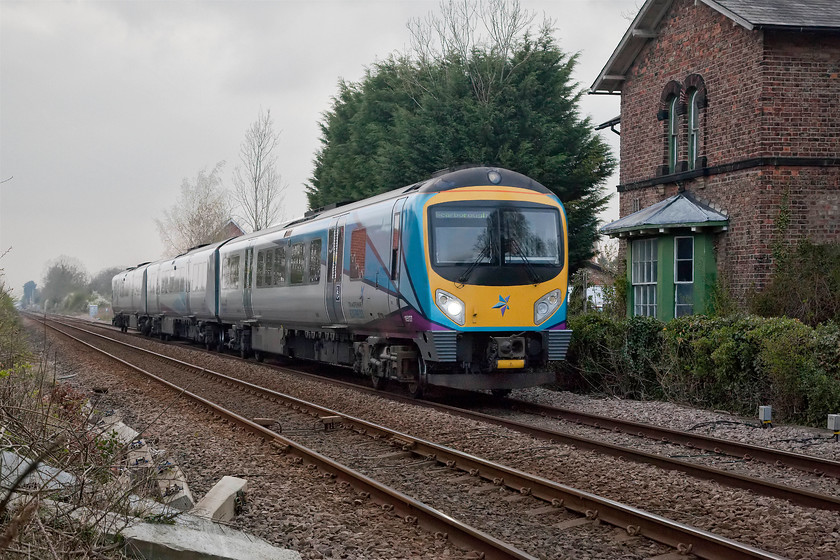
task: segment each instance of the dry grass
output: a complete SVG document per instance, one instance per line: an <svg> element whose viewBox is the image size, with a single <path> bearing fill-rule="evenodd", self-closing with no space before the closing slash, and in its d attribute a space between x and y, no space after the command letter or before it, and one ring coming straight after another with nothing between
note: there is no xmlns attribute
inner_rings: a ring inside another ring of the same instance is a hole
<svg viewBox="0 0 840 560"><path fill-rule="evenodd" d="M154 480L154 468L130 469L125 465L127 447L99 421L96 402L87 407L87 396L65 384L54 382L55 368L43 357L50 355L49 348L44 348L36 359L28 353L17 317L0 311L0 449L27 460L29 467L24 464L14 472L3 471L0 493L0 557L58 559L81 558L123 558L122 543L109 537L125 527L132 515L145 515L138 509L136 496L151 496L158 490ZM37 470L39 476L31 476Z"/></svg>

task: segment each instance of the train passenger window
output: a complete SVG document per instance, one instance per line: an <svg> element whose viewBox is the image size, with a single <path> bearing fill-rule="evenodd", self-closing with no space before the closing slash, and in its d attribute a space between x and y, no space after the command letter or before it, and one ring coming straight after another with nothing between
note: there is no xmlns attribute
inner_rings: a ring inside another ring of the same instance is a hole
<svg viewBox="0 0 840 560"><path fill-rule="evenodd" d="M286 282L286 247L279 247L274 250L273 279L272 286L283 286Z"/></svg>
<svg viewBox="0 0 840 560"><path fill-rule="evenodd" d="M322 243L321 239L315 239L311 241L309 249L309 270L308 279L310 283L319 283L321 274L321 253Z"/></svg>
<svg viewBox="0 0 840 560"><path fill-rule="evenodd" d="M223 271L223 287L231 289L235 289L239 287L239 263L240 259L239 255L235 255L226 258Z"/></svg>
<svg viewBox="0 0 840 560"><path fill-rule="evenodd" d="M257 255L257 266L256 287L264 287L265 257L265 251L259 251Z"/></svg>
<svg viewBox="0 0 840 560"><path fill-rule="evenodd" d="M291 244L290 266L290 284L295 285L304 284L304 272L305 258L304 243L297 243L292 245Z"/></svg>
<svg viewBox="0 0 840 560"><path fill-rule="evenodd" d="M349 275L350 279L363 279L365 270L365 260L367 237L365 228L359 228L352 231L351 235L350 252Z"/></svg>
<svg viewBox="0 0 840 560"><path fill-rule="evenodd" d="M259 254L264 256L264 265L261 273L258 269L258 283L261 282L263 286L272 286L273 278L273 264L274 250L263 251Z"/></svg>

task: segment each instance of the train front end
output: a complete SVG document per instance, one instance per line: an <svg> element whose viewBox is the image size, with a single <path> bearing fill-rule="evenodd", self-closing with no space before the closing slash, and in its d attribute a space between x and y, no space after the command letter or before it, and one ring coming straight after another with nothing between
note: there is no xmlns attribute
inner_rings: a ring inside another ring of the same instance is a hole
<svg viewBox="0 0 840 560"><path fill-rule="evenodd" d="M489 389L500 392L554 381L555 376L549 362L564 360L571 335L566 326L566 299L568 284L568 256L566 216L562 204L548 189L521 174L501 169L475 168L447 175L445 180L427 186L428 196L422 197L422 234L425 259L408 265L418 294L424 294L419 303L424 315L414 340L421 356L418 373L421 383L464 389Z"/></svg>

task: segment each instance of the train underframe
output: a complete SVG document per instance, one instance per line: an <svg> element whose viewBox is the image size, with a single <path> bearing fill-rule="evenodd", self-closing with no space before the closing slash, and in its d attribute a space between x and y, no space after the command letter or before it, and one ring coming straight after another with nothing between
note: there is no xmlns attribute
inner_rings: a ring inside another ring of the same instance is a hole
<svg viewBox="0 0 840 560"><path fill-rule="evenodd" d="M564 359L571 334L568 330L541 332L498 333L441 331L418 332L413 338L392 338L354 334L344 329L308 329L261 325L256 322L244 322L233 324L199 320L192 317L146 316L118 314L113 323L125 330L132 327L149 336L186 339L203 345L208 349L234 352L245 358L254 357L261 362L268 354L351 367L356 373L368 377L375 388L381 388L390 381L406 385L411 394L419 395L430 385L469 390L488 389L499 396L515 388L523 388L553 382L556 376L548 363Z"/></svg>

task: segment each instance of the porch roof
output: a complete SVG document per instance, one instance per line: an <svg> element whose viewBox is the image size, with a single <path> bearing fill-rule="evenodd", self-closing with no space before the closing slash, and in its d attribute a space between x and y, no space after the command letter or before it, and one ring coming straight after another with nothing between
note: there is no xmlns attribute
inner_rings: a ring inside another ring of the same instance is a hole
<svg viewBox="0 0 840 560"><path fill-rule="evenodd" d="M684 228L689 228L693 231L699 231L705 228L724 232L728 227L728 218L720 212L696 200L692 194L687 192L681 192L662 201L640 210L602 227L601 232L611 237L624 237L634 235L661 233L667 233L669 229Z"/></svg>

